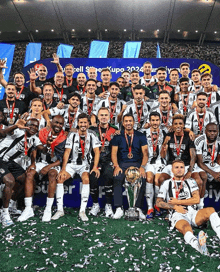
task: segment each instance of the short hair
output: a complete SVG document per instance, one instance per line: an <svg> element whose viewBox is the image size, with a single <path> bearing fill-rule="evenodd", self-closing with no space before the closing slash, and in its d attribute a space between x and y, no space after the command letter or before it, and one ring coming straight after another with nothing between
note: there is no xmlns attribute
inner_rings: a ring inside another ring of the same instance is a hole
<svg viewBox="0 0 220 272"><path fill-rule="evenodd" d="M179 83L186 82L186 80L189 84L189 78L180 77L182 78L179 79Z"/></svg>
<svg viewBox="0 0 220 272"><path fill-rule="evenodd" d="M77 97L81 102L81 95L79 93L75 92L74 93L70 93L68 96L68 100L69 100L73 97Z"/></svg>
<svg viewBox="0 0 220 272"><path fill-rule="evenodd" d="M208 97L208 94L207 93L202 91L203 92L198 92L197 94L197 98L198 97L202 95Z"/></svg>
<svg viewBox="0 0 220 272"><path fill-rule="evenodd" d="M50 82L45 82L43 85L43 90L45 86L51 86L53 88L54 87L52 83Z"/></svg>
<svg viewBox="0 0 220 272"><path fill-rule="evenodd" d="M93 81L96 85L97 83L97 81L93 79L88 79L85 84L85 87L89 81Z"/></svg>
<svg viewBox="0 0 220 272"><path fill-rule="evenodd" d="M109 72L111 75L111 72L109 68L104 68L101 70L101 74L104 72Z"/></svg>
<svg viewBox="0 0 220 272"><path fill-rule="evenodd" d="M64 117L61 115L59 114L57 115L52 116L52 121L55 117L62 118L64 122Z"/></svg>
<svg viewBox="0 0 220 272"><path fill-rule="evenodd" d="M164 90L163 89L160 93L159 91L159 96L162 94L168 94L170 97L170 93L168 91Z"/></svg>
<svg viewBox="0 0 220 272"><path fill-rule="evenodd" d="M144 62L143 66L146 64L150 64L152 67L152 63L148 61Z"/></svg>
<svg viewBox="0 0 220 272"><path fill-rule="evenodd" d="M43 100L42 102L41 98L35 98L31 100L31 107L33 103L37 101L42 103L42 107L43 105Z"/></svg>
<svg viewBox="0 0 220 272"><path fill-rule="evenodd" d="M185 167L185 164L183 160L179 159L174 159L176 160L172 161L172 166L176 163L180 163L184 164Z"/></svg>
<svg viewBox="0 0 220 272"><path fill-rule="evenodd" d="M182 120L184 124L184 116L181 114L175 114L172 118L172 122L173 124L174 120Z"/></svg>
<svg viewBox="0 0 220 272"><path fill-rule="evenodd" d="M150 121L152 116L157 116L161 119L160 113L155 111L154 111L152 112L151 112L149 116L149 119Z"/></svg>
<svg viewBox="0 0 220 272"><path fill-rule="evenodd" d="M110 89L112 86L115 86L119 88L120 88L118 83L116 82L111 82L109 85Z"/></svg>
<svg viewBox="0 0 220 272"><path fill-rule="evenodd" d="M206 73L208 72L205 73L201 75L201 79L203 79L203 78L208 76L209 77L212 79L213 77L211 73Z"/></svg>
<svg viewBox="0 0 220 272"><path fill-rule="evenodd" d="M127 70L124 71L120 74L123 75L125 73L129 73L129 74L131 73Z"/></svg>
<svg viewBox="0 0 220 272"><path fill-rule="evenodd" d="M79 119L83 119L86 118L89 122L89 115L86 114L86 113L82 113L78 115L77 121L81 120Z"/></svg>
<svg viewBox="0 0 220 272"><path fill-rule="evenodd" d="M177 71L179 75L179 70L176 68L174 68L170 70L170 74L175 71Z"/></svg>
<svg viewBox="0 0 220 272"><path fill-rule="evenodd" d="M106 107L100 107L98 111L98 115L100 111L103 110L107 110L109 114L109 109Z"/></svg>
<svg viewBox="0 0 220 272"><path fill-rule="evenodd" d="M10 85L15 87L16 89L16 87L15 83L11 82L9 82L8 84L7 82L6 89L8 85L9 87Z"/></svg>
<svg viewBox="0 0 220 272"><path fill-rule="evenodd" d="M66 64L64 70L67 66L71 66L74 70L74 65L70 63Z"/></svg>
<svg viewBox="0 0 220 272"><path fill-rule="evenodd" d="M118 80L119 79L123 79L123 80L125 79L121 76L120 76L116 79Z"/></svg>
<svg viewBox="0 0 220 272"><path fill-rule="evenodd" d="M219 130L218 125L216 123L212 122L211 122L207 124L205 128L206 130L208 126L210 125L214 125L218 128L216 129Z"/></svg>
<svg viewBox="0 0 220 272"><path fill-rule="evenodd" d="M91 69L95 69L95 70L97 74L97 68L92 66L92 67L89 68L88 71Z"/></svg>
<svg viewBox="0 0 220 272"><path fill-rule="evenodd" d="M197 69L193 69L191 73L191 75L194 73L199 73L201 75L200 71Z"/></svg>
<svg viewBox="0 0 220 272"><path fill-rule="evenodd" d="M145 91L144 86L140 84L138 84L133 88L134 92L136 90L140 90L143 89L141 90Z"/></svg>
<svg viewBox="0 0 220 272"><path fill-rule="evenodd" d="M186 62L184 62L180 64L180 69L184 66L186 66L190 68L190 64Z"/></svg>
<svg viewBox="0 0 220 272"><path fill-rule="evenodd" d="M159 71L163 71L167 72L167 69L164 67L160 67L156 69L156 73Z"/></svg>
<svg viewBox="0 0 220 272"><path fill-rule="evenodd" d="M36 118L32 117L28 119L26 125L27 127L31 121L35 121L38 122L39 125L39 120Z"/></svg>
<svg viewBox="0 0 220 272"><path fill-rule="evenodd" d="M125 117L132 117L132 118L134 122L134 116L132 114L128 113L124 115L123 118L122 123L124 121Z"/></svg>
<svg viewBox="0 0 220 272"><path fill-rule="evenodd" d="M137 70L133 70L130 74L138 74L139 76L139 72Z"/></svg>
<svg viewBox="0 0 220 272"><path fill-rule="evenodd" d="M21 74L25 79L25 75L21 72L15 72L13 76L15 78L16 75L19 74Z"/></svg>

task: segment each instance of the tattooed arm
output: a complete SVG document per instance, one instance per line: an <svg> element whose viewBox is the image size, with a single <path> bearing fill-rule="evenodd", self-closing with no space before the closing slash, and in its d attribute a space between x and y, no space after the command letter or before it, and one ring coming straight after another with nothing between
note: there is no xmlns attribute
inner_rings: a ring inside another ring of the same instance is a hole
<svg viewBox="0 0 220 272"><path fill-rule="evenodd" d="M187 211L184 207L180 205L176 205L170 204L165 202L163 198L157 198L156 202L156 206L163 209L174 210L180 213L184 213L183 214L187 213Z"/></svg>

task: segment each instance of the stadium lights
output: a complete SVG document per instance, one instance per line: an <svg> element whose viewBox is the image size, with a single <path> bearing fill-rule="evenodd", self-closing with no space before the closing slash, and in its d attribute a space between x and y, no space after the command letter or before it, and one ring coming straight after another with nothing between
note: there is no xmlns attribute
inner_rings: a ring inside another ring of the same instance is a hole
<svg viewBox="0 0 220 272"><path fill-rule="evenodd" d="M159 29L157 29L157 32L159 32Z"/></svg>
<svg viewBox="0 0 220 272"><path fill-rule="evenodd" d="M91 32L91 29L88 29L88 32Z"/></svg>
<svg viewBox="0 0 220 272"><path fill-rule="evenodd" d="M109 30L105 29L105 33L106 32Z"/></svg>
<svg viewBox="0 0 220 272"><path fill-rule="evenodd" d="M51 29L51 32L54 32L54 29Z"/></svg>
<svg viewBox="0 0 220 272"><path fill-rule="evenodd" d="M19 31L18 29L18 33L21 33L20 29Z"/></svg>
<svg viewBox="0 0 220 272"><path fill-rule="evenodd" d="M217 34L217 31L214 31L214 34Z"/></svg>
<svg viewBox="0 0 220 272"><path fill-rule="evenodd" d="M195 30L196 33L198 33L198 30Z"/></svg>
<svg viewBox="0 0 220 272"><path fill-rule="evenodd" d="M72 32L75 32L75 29L72 29Z"/></svg>
<svg viewBox="0 0 220 272"><path fill-rule="evenodd" d="M34 31L38 33L40 31L36 30Z"/></svg>
<svg viewBox="0 0 220 272"><path fill-rule="evenodd" d="M143 28L142 30L141 28L140 32L144 32Z"/></svg>
<svg viewBox="0 0 220 272"><path fill-rule="evenodd" d="M124 33L125 32L128 30L124 29Z"/></svg>
<svg viewBox="0 0 220 272"><path fill-rule="evenodd" d="M180 32L180 30L177 31Z"/></svg>

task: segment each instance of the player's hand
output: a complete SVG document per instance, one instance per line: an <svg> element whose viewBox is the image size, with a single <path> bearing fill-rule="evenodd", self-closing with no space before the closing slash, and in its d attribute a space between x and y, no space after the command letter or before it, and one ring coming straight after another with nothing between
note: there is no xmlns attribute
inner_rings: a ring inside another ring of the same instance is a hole
<svg viewBox="0 0 220 272"><path fill-rule="evenodd" d="M100 174L100 173L99 169L93 167L90 173L91 175L93 171L94 173L95 171L95 177L98 178L99 178Z"/></svg>
<svg viewBox="0 0 220 272"><path fill-rule="evenodd" d="M31 68L29 72L28 70L28 72L30 80L31 81L35 81L38 77L34 68Z"/></svg>
<svg viewBox="0 0 220 272"><path fill-rule="evenodd" d="M213 175L213 177L216 181L220 182L220 172L213 172L212 177Z"/></svg>
<svg viewBox="0 0 220 272"><path fill-rule="evenodd" d="M53 56L53 61L50 62L56 64L57 64L61 63L59 61L59 56L55 53L53 53L52 58Z"/></svg>
<svg viewBox="0 0 220 272"><path fill-rule="evenodd" d="M125 103L122 107L122 112L124 112L126 110L127 106Z"/></svg>
<svg viewBox="0 0 220 272"><path fill-rule="evenodd" d="M145 169L142 167L139 168L140 174L140 176L144 178L146 178L146 176Z"/></svg>
<svg viewBox="0 0 220 272"><path fill-rule="evenodd" d="M101 87L101 82L99 80L97 83L97 87Z"/></svg>
<svg viewBox="0 0 220 272"><path fill-rule="evenodd" d="M169 201L168 202L169 204L176 205L180 204L178 199L171 197Z"/></svg>
<svg viewBox="0 0 220 272"><path fill-rule="evenodd" d="M183 178L185 179L183 180L191 178L192 172L190 172L188 171Z"/></svg>
<svg viewBox="0 0 220 272"><path fill-rule="evenodd" d="M7 61L3 58L4 59L0 59L0 70L5 69L9 68L7 66L6 68L6 63Z"/></svg>
<svg viewBox="0 0 220 272"><path fill-rule="evenodd" d="M123 170L118 166L116 167L115 167L114 171L113 176L117 176L121 173L123 173Z"/></svg>
<svg viewBox="0 0 220 272"><path fill-rule="evenodd" d="M120 130L116 130L114 134L113 133L114 137L116 135L120 135L121 133L121 131Z"/></svg>
<svg viewBox="0 0 220 272"><path fill-rule="evenodd" d="M143 127L145 129L149 128L151 126L150 123L146 123Z"/></svg>
<svg viewBox="0 0 220 272"><path fill-rule="evenodd" d="M36 165L37 164L33 163L27 168L26 172L30 172L31 170L35 170L36 172Z"/></svg>
<svg viewBox="0 0 220 272"><path fill-rule="evenodd" d="M30 129L30 128L25 126L27 122L27 116L29 116L29 113L24 113L21 118L18 119L15 125L20 129Z"/></svg>
<svg viewBox="0 0 220 272"><path fill-rule="evenodd" d="M175 205L174 209L176 209L174 210L180 213L185 214L188 212L186 208L185 210L185 207L180 205Z"/></svg>
<svg viewBox="0 0 220 272"><path fill-rule="evenodd" d="M42 174L43 176L47 174L51 168L50 165L46 165L48 166L43 167L40 171L39 175Z"/></svg>
<svg viewBox="0 0 220 272"><path fill-rule="evenodd" d="M57 180L63 182L67 179L68 175L68 172L64 171L66 170L61 170L57 177Z"/></svg>
<svg viewBox="0 0 220 272"><path fill-rule="evenodd" d="M179 110L178 109L177 105L173 103L172 106L172 112L175 113Z"/></svg>
<svg viewBox="0 0 220 272"><path fill-rule="evenodd" d="M190 131L189 134L190 139L193 141L195 140L195 135L193 131Z"/></svg>
<svg viewBox="0 0 220 272"><path fill-rule="evenodd" d="M49 119L47 122L46 128L49 130L51 127L51 121Z"/></svg>
<svg viewBox="0 0 220 272"><path fill-rule="evenodd" d="M171 138L170 136L166 136L165 140L163 144L163 145L167 145Z"/></svg>
<svg viewBox="0 0 220 272"><path fill-rule="evenodd" d="M213 85L212 88L212 92L217 92L218 90L218 86L217 85Z"/></svg>
<svg viewBox="0 0 220 272"><path fill-rule="evenodd" d="M56 107L59 109L63 109L64 105L64 103L60 101L57 105Z"/></svg>

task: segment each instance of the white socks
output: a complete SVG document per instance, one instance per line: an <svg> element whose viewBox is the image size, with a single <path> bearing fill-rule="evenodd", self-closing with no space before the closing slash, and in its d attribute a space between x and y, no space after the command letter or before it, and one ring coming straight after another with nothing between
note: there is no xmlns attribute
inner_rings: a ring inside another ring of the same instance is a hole
<svg viewBox="0 0 220 272"><path fill-rule="evenodd" d="M80 212L85 212L88 201L90 190L90 184L82 184L81 197L81 201Z"/></svg>
<svg viewBox="0 0 220 272"><path fill-rule="evenodd" d="M202 198L200 198L200 202L201 203L197 204L198 209L200 210L204 208L204 197Z"/></svg>
<svg viewBox="0 0 220 272"><path fill-rule="evenodd" d="M184 236L184 240L185 240L187 244L189 244L195 249L200 252L200 249L198 239L194 236L192 232L188 231L189 232L186 232Z"/></svg>
<svg viewBox="0 0 220 272"><path fill-rule="evenodd" d="M154 196L153 183L150 183L146 182L146 199L148 207L148 211L149 209L153 209L153 198Z"/></svg>
<svg viewBox="0 0 220 272"><path fill-rule="evenodd" d="M57 206L57 210L62 211L63 211L63 201L64 191L64 187L62 183L58 183L56 189L56 196Z"/></svg>
<svg viewBox="0 0 220 272"><path fill-rule="evenodd" d="M46 208L44 209L49 210L51 210L54 200L54 198L48 198L47 196Z"/></svg>
<svg viewBox="0 0 220 272"><path fill-rule="evenodd" d="M159 192L159 186L155 185L155 201L157 197Z"/></svg>
<svg viewBox="0 0 220 272"><path fill-rule="evenodd" d="M213 229L216 233L219 239L220 239L220 219L217 213L215 212L211 214L209 219L211 223L211 225Z"/></svg>
<svg viewBox="0 0 220 272"><path fill-rule="evenodd" d="M26 209L27 208L32 208L32 197L26 197L24 199Z"/></svg>

